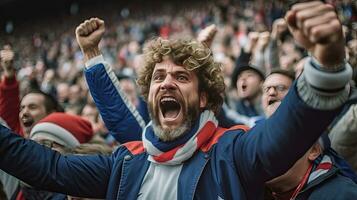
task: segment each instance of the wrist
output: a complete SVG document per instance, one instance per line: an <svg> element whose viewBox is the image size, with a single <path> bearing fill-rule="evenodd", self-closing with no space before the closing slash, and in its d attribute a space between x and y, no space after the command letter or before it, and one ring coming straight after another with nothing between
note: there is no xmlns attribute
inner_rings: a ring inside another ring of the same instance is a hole
<svg viewBox="0 0 357 200"><path fill-rule="evenodd" d="M320 92L335 93L344 89L346 85L352 77L352 67L346 62L339 67L334 68L329 68L323 67L314 61L312 56L305 61L303 74L305 78L307 83L308 83L314 88L320 91Z"/></svg>
<svg viewBox="0 0 357 200"><path fill-rule="evenodd" d="M11 68L12 69L5 69L4 72L4 76L7 78L11 78L15 76L15 70Z"/></svg>
<svg viewBox="0 0 357 200"><path fill-rule="evenodd" d="M100 55L101 55L101 53L98 47L94 48L92 48L84 50L82 50L84 57L84 61L86 62L91 59Z"/></svg>
<svg viewBox="0 0 357 200"><path fill-rule="evenodd" d="M311 57L311 61L310 61L312 66L317 69L329 72L338 72L344 70L347 62L344 59L342 62L328 65L324 65L319 62L314 56L309 56Z"/></svg>

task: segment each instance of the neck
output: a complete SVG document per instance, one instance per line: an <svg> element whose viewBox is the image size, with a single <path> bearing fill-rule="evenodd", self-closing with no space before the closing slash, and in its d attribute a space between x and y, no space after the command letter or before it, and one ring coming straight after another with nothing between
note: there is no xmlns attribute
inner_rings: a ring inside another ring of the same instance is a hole
<svg viewBox="0 0 357 200"><path fill-rule="evenodd" d="M259 93L255 94L255 95L251 97L247 97L246 99L251 105L255 105L258 104L261 98L261 97L260 93Z"/></svg>
<svg viewBox="0 0 357 200"><path fill-rule="evenodd" d="M290 190L282 193L271 192L271 197L272 195L273 199L278 200L290 200L296 188L294 188Z"/></svg>
<svg viewBox="0 0 357 200"><path fill-rule="evenodd" d="M274 193L279 194L288 193L290 191L295 189L298 185L300 181L300 179L296 178L295 179L291 178L287 178L287 179L280 180L276 182L272 183L267 183L267 185L271 190Z"/></svg>
<svg viewBox="0 0 357 200"><path fill-rule="evenodd" d="M299 184L303 179L308 170L308 168L309 166L304 167L297 169L290 169L289 171L282 175L267 182L266 184L271 190L272 191L276 193L284 193L292 190L298 186Z"/></svg>

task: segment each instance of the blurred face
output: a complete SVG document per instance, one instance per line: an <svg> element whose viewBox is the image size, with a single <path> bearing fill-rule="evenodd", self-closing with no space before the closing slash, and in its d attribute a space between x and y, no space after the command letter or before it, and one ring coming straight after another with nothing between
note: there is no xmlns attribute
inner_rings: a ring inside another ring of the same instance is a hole
<svg viewBox="0 0 357 200"><path fill-rule="evenodd" d="M262 92L263 90L262 99L262 104L264 112L267 117L269 117L273 114L280 104L282 100L286 95L288 91L288 90L292 83L291 79L284 75L279 74L275 73L277 74L272 74L267 77L264 82Z"/></svg>
<svg viewBox="0 0 357 200"><path fill-rule="evenodd" d="M71 103L75 103L79 101L80 101L81 95L81 89L79 85L72 85L69 89L69 98L71 102Z"/></svg>
<svg viewBox="0 0 357 200"><path fill-rule="evenodd" d="M195 73L175 64L170 59L164 59L164 61L156 64L152 76L148 98L148 105L154 124L154 129L159 138L165 141L171 141L182 135L191 125L187 124L197 119L200 113L200 108L204 108L206 105L206 96L199 93L198 83L198 79Z"/></svg>
<svg viewBox="0 0 357 200"><path fill-rule="evenodd" d="M133 104L136 106L138 104L137 99L136 87L135 86L133 81L129 79L122 79L121 81L120 79L120 84L121 88L128 97L128 98L131 102Z"/></svg>
<svg viewBox="0 0 357 200"><path fill-rule="evenodd" d="M94 123L98 122L98 112L96 108L88 105L87 105L83 108L81 116L85 119L86 119L91 122Z"/></svg>
<svg viewBox="0 0 357 200"><path fill-rule="evenodd" d="M247 71L243 71L239 76L236 83L237 89L238 97L242 99L246 99L251 100L258 96L261 92L262 81L259 75L255 72L251 70L245 70Z"/></svg>
<svg viewBox="0 0 357 200"><path fill-rule="evenodd" d="M286 173L267 182L266 181L267 186L271 188L274 192L285 192L290 190L297 186L301 181L303 177L308 169L310 165L322 152L321 146L317 143L316 143L297 161L296 162Z"/></svg>
<svg viewBox="0 0 357 200"><path fill-rule="evenodd" d="M69 95L69 88L68 84L64 83L60 83L57 87L56 90L57 88L57 94L58 100L59 102L63 102L67 100Z"/></svg>
<svg viewBox="0 0 357 200"><path fill-rule="evenodd" d="M20 109L19 118L20 116L21 123L26 135L30 135L29 134L33 126L40 120L46 116L47 116L47 112L45 106L45 98L43 95L34 93L30 93L25 96L24 97L21 102Z"/></svg>
<svg viewBox="0 0 357 200"><path fill-rule="evenodd" d="M61 153L65 153L66 147L46 137L39 137L41 136L38 137L34 139L33 140L40 144L41 144L50 148L53 150L54 150Z"/></svg>

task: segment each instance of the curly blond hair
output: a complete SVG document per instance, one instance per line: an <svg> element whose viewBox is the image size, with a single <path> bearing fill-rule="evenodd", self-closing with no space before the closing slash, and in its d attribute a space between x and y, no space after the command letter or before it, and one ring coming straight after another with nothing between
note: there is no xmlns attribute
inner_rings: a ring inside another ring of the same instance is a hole
<svg viewBox="0 0 357 200"><path fill-rule="evenodd" d="M214 61L211 51L208 47L203 44L193 40L165 40L161 38L157 38L147 43L144 48L144 63L142 68L138 75L138 79L137 82L146 101L147 100L153 71L156 64L162 62L164 57L168 57L177 65L183 66L186 70L194 71L198 78L199 82L199 88L200 92L206 92L208 104L206 108L218 113L219 110L223 102L223 93L225 89L224 79L223 78L220 65Z"/></svg>

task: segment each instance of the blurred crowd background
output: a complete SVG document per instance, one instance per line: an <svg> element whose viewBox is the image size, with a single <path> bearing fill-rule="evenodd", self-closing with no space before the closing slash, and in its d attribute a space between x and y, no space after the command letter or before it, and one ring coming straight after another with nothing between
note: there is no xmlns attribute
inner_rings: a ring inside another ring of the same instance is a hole
<svg viewBox="0 0 357 200"><path fill-rule="evenodd" d="M1 25L0 38L0 47L10 45L15 54L14 64L17 71L17 78L20 83L20 91L21 97L32 88L37 87L43 91L54 96L60 103L66 112L81 115L90 120L96 132L105 134L106 130L100 118L91 98L82 73L84 67L83 58L75 38L75 27L90 17L98 17L104 20L106 24L106 30L104 38L100 43L100 47L106 61L110 63L122 83L122 87L134 104L138 104L138 96L139 92L136 88L135 81L136 72L140 68L142 48L146 40L159 36L165 38L182 37L195 38L202 29L211 24L216 24L218 32L211 46L216 62L221 62L227 86L227 105L234 107L232 103L240 98L233 73L238 64L237 60L244 50L251 53L250 63L257 67L263 74L269 73L271 69L275 67L292 70L299 70L299 61L307 54L295 44L284 25L280 25L278 19L283 17L291 1L235 0L203 1L163 1L159 0L149 1L136 0L130 1L115 1L111 0L99 1L90 0L86 1L13 1L9 0L0 2L0 21ZM350 0L326 0L334 5L343 24L346 36L346 47L351 65L356 69L357 37L357 24L356 1ZM274 61L272 53L274 48L278 49Z"/></svg>
<svg viewBox="0 0 357 200"><path fill-rule="evenodd" d="M225 102L218 118L221 126L228 127L237 124L243 124L253 127L256 122L264 117L262 102L271 105L281 100L281 95L286 93L290 85L285 87L279 82L277 86L262 87L265 76L276 70L287 70L282 74L292 80L302 72L307 53L295 43L283 18L286 12L295 1L289 0L266 1L262 0L220 0L214 1L152 0L148 1L140 0L54 0L50 1L40 0L27 1L23 0L0 0L0 74L2 78L0 84L0 119L0 123L6 124L21 135L36 140L40 132L52 136L39 142L61 153L88 154L110 154L118 144L115 138L118 133L110 134L100 116L91 96L83 74L84 67L83 56L76 41L75 32L76 27L85 20L94 17L104 19L106 26L105 36L100 43L100 49L105 59L112 67L120 82L120 86L131 102L136 107L146 123L150 118L135 81L138 71L142 65L142 49L146 41L156 37L169 38L198 38L207 36L207 27L214 23L218 30L210 46L215 60L221 64L226 85ZM346 58L354 70L352 86L357 82L357 0L324 0L334 6L342 23L346 41ZM45 199L55 194L47 192L36 191L0 170L0 199L15 197L19 199ZM357 161L355 151L357 111L357 105L353 104L337 128L342 133L354 132L348 140L352 147L350 152L343 148L352 159L348 160L357 172ZM38 93L38 89L55 98L65 112L76 116L53 112L62 110L53 105L49 110L47 104L48 96ZM53 123L67 130L58 132L58 128L39 130L43 122ZM72 141L53 139L52 135L57 136L67 135L66 131L77 138ZM261 100L268 91L276 91L274 101ZM20 87L21 110L18 104L17 83ZM16 69L16 80L7 71L13 72L12 67ZM10 63L2 62L10 57ZM6 69L5 65L10 66L11 70Z"/></svg>

